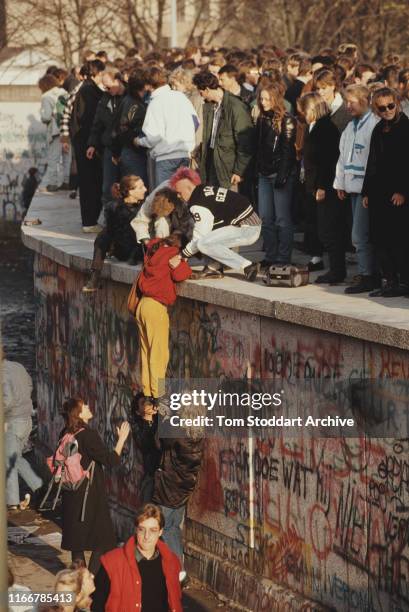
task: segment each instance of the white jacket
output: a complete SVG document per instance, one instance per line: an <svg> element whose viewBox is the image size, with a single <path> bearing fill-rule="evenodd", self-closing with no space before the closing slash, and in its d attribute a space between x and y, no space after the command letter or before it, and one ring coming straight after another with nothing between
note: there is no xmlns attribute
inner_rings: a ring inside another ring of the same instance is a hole
<svg viewBox="0 0 409 612"><path fill-rule="evenodd" d="M68 94L66 90L57 86L44 93L41 97L40 117L42 122L47 125L47 133L48 141L51 142L52 138L60 135L60 128L57 122L57 100L61 97L68 99Z"/></svg>
<svg viewBox="0 0 409 612"><path fill-rule="evenodd" d="M144 137L138 139L140 146L149 147L151 157L158 161L183 157L189 157L195 146L195 132L199 122L196 112L192 104L182 92L172 90L167 84L153 91L147 110L142 129Z"/></svg>
<svg viewBox="0 0 409 612"><path fill-rule="evenodd" d="M15 419L26 419L31 418L32 409L33 407L31 397L33 387L32 380L25 368L20 363L7 360L3 360L2 367L0 373L0 382L3 386L3 402L4 414L6 422Z"/></svg>
<svg viewBox="0 0 409 612"><path fill-rule="evenodd" d="M336 168L336 174L334 182L334 188L338 190L343 190L348 193L361 193L367 163L372 132L379 119L369 110L361 119L352 119L347 125L341 135L340 144L340 154Z"/></svg>
<svg viewBox="0 0 409 612"><path fill-rule="evenodd" d="M143 203L134 219L131 221L131 225L136 234L137 241L139 242L143 240L149 240L150 238L149 226L152 219L151 206L157 192L162 189L169 186L169 181L167 180L156 187L147 197ZM169 234L169 225L166 218L162 217L154 221L154 237L161 238L167 237Z"/></svg>

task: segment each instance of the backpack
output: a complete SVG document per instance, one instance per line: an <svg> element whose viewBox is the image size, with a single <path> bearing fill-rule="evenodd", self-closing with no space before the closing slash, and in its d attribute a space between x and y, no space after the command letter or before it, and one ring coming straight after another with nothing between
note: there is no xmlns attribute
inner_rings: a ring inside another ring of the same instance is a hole
<svg viewBox="0 0 409 612"><path fill-rule="evenodd" d="M85 508L90 485L93 479L95 463L93 460L85 471L81 464L82 455L78 452L78 442L75 436L84 429L83 428L75 433L67 433L60 439L56 450L54 454L47 458L47 463L52 475L46 494L41 503L39 509L42 509L55 483L58 485L57 491L52 508L54 510L61 491L61 490L74 491L78 490L86 478L87 484L84 496L80 520L84 522L85 512Z"/></svg>

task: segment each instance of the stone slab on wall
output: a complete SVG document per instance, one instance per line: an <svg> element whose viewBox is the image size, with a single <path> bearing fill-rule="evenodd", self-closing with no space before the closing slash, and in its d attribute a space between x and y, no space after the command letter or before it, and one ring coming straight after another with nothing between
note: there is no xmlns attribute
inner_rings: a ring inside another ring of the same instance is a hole
<svg viewBox="0 0 409 612"><path fill-rule="evenodd" d="M254 440L250 448L248 438L208 438L198 487L189 506L186 533L188 567L207 584L253 612L276 610L409 610L409 440L354 438L311 439L301 436L289 439L273 433ZM138 339L135 326L125 310L129 286L110 281L93 297L80 294L85 275L52 262L44 256L36 255L35 281L38 303L37 315L39 432L41 439L52 447L63 423L58 415L65 397L78 393L87 399L95 410L94 423L108 445L113 446L115 421L129 416L131 396L138 387ZM409 352L186 299L180 298L171 314L171 330L169 376L181 378L245 378L250 364L253 375L285 382L288 388L305 379L337 381L365 378L409 378ZM141 456L131 441L123 459L121 472L107 474L108 493L120 506L113 512L116 523L125 536L137 501L141 474ZM250 464L255 478L250 487ZM393 417L393 398L388 398L390 408Z"/></svg>

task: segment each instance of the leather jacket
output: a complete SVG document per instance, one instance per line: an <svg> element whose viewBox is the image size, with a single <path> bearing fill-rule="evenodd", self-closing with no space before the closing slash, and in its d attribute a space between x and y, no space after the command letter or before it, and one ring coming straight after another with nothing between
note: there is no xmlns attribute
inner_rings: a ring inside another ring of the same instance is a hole
<svg viewBox="0 0 409 612"><path fill-rule="evenodd" d="M295 148L296 130L296 121L290 114L286 113L283 118L282 123L281 132L278 134L273 125L273 113L269 112L260 115L257 121L257 134L258 138L257 157L257 169L258 173L264 176L270 176L276 174L276 187L284 186L288 178L296 166L296 152Z"/></svg>

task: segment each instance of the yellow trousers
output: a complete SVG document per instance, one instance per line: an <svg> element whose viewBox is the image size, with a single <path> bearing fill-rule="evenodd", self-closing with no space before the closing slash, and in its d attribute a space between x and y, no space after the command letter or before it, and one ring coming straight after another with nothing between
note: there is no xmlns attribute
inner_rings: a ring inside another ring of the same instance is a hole
<svg viewBox="0 0 409 612"><path fill-rule="evenodd" d="M142 297L138 305L136 312L136 322L138 327L140 339L141 369L141 374L142 390L145 396L149 396L157 398L164 394L165 390L164 381L169 359L169 317L167 307L160 303L154 299L147 297Z"/></svg>

